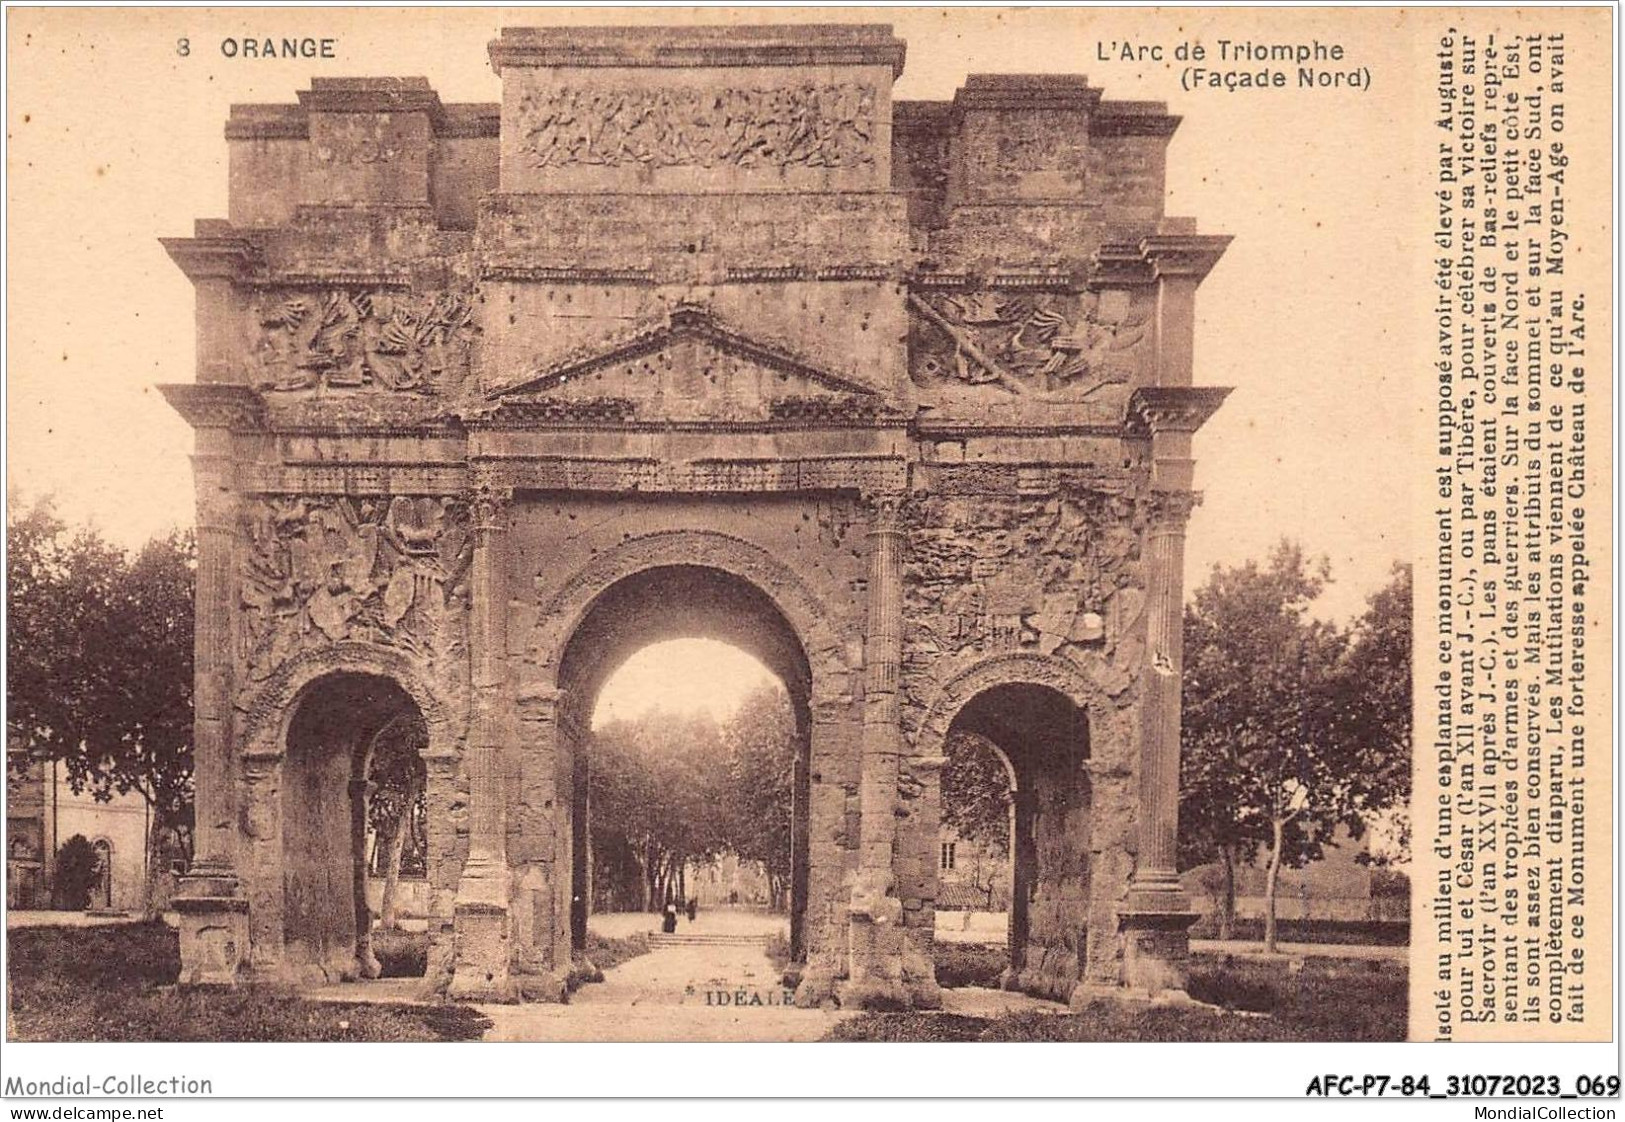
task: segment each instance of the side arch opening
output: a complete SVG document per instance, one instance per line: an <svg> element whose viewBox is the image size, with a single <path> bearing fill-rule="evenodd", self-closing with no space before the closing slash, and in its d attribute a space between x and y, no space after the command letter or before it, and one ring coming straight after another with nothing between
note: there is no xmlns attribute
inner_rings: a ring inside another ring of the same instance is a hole
<svg viewBox="0 0 1625 1122"><path fill-rule="evenodd" d="M962 706L949 725L945 742L951 768L956 755L992 751L1009 781L1007 837L1009 900L1005 940L1010 962L1005 984L1066 998L1086 958L1090 865L1089 837L1092 794L1089 776L1090 732L1087 712L1059 690L1044 685L1016 682L985 687ZM946 805L953 792L951 778L945 780L944 821L955 819L957 810ZM984 811L965 818L991 824L991 816Z"/></svg>
<svg viewBox="0 0 1625 1122"><path fill-rule="evenodd" d="M313 680L300 692L288 725L282 772L283 937L285 962L297 973L334 980L378 976L384 970L373 949L375 910L368 890L380 836L391 830L394 815L417 815L422 796L427 727L422 711L401 686L387 676L339 670Z"/></svg>

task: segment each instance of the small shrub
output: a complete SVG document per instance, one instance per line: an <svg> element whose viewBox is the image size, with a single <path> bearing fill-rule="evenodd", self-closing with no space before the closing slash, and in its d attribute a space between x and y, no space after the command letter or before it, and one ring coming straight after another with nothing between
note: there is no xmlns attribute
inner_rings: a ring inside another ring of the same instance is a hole
<svg viewBox="0 0 1625 1122"><path fill-rule="evenodd" d="M94 847L83 835L74 834L58 849L53 885L56 909L78 911L89 908L92 890L97 882L97 857Z"/></svg>
<svg viewBox="0 0 1625 1122"><path fill-rule="evenodd" d="M429 940L427 932L417 933L391 929L379 929L372 934L372 952L382 968L380 976L385 978L420 977L426 975Z"/></svg>
<svg viewBox="0 0 1625 1122"><path fill-rule="evenodd" d="M589 931L584 955L601 971L612 968L649 952L651 948L647 934L639 932L622 938L608 938ZM601 976L590 980L601 982Z"/></svg>
<svg viewBox="0 0 1625 1122"><path fill-rule="evenodd" d="M934 948L934 958L938 985L944 988L980 987L999 988L1001 976L1010 965L1008 952L1005 948L968 944L937 943Z"/></svg>
<svg viewBox="0 0 1625 1122"><path fill-rule="evenodd" d="M45 1041L430 1041L477 1039L492 1023L469 1007L453 1005L342 1004L304 1001L288 991L266 986L218 989L174 986L180 968L177 933L160 922L80 929L22 928L8 933L9 1030L13 1039Z"/></svg>
<svg viewBox="0 0 1625 1122"><path fill-rule="evenodd" d="M791 948L789 938L783 932L774 932L765 942L764 950L777 972L784 973L791 964Z"/></svg>
<svg viewBox="0 0 1625 1122"><path fill-rule="evenodd" d="M1187 992L1195 1000L1229 1010L1269 1013L1281 1005L1282 995L1273 980L1258 976L1248 976L1227 965L1217 969L1200 969L1191 971L1187 983Z"/></svg>

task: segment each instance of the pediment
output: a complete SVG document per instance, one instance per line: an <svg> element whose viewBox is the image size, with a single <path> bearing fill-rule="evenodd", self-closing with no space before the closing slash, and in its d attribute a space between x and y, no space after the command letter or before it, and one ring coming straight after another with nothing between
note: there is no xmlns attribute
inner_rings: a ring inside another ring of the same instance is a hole
<svg viewBox="0 0 1625 1122"><path fill-rule="evenodd" d="M681 305L662 323L616 340L605 341L487 395L501 410L548 419L595 421L738 422L845 418L857 419L889 411L883 396L855 379L828 370L777 345L754 339L727 325L705 309Z"/></svg>

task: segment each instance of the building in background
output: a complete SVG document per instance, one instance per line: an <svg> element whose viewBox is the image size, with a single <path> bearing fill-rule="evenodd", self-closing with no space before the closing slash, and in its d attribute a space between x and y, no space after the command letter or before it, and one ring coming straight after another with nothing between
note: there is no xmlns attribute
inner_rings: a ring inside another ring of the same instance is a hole
<svg viewBox="0 0 1625 1122"><path fill-rule="evenodd" d="M8 754L6 797L7 910L32 910L52 908L56 856L63 843L78 833L90 842L99 859L99 874L91 894L90 911L137 911L144 906L149 809L140 794L115 795L111 800L99 803L89 791L74 793L61 762L32 760L16 752Z"/></svg>
<svg viewBox="0 0 1625 1122"><path fill-rule="evenodd" d="M951 827L945 825L940 828L938 850L938 889L936 904L938 909L960 911L1005 912L1010 905L1012 862L1007 852L979 840L962 837Z"/></svg>

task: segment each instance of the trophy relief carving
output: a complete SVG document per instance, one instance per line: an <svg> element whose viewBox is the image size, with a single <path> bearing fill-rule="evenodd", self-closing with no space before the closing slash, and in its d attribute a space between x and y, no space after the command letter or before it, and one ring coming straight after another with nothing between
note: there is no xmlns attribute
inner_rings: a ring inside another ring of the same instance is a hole
<svg viewBox="0 0 1625 1122"><path fill-rule="evenodd" d="M422 394L451 393L460 387L469 370L471 341L475 330L470 298L455 292L423 294L387 290L362 292L330 290L266 293L258 303L255 319L259 334L256 356L255 385L265 391L294 391L314 389L395 391Z"/></svg>

